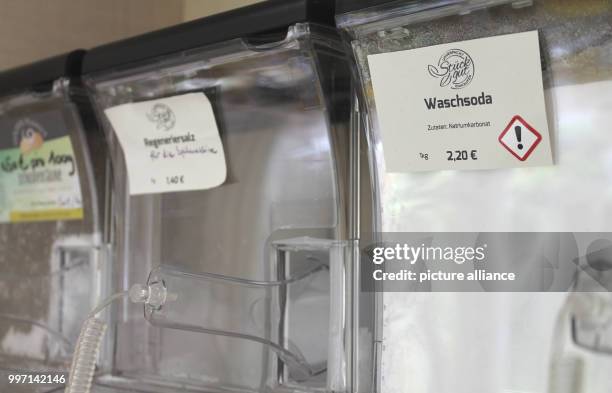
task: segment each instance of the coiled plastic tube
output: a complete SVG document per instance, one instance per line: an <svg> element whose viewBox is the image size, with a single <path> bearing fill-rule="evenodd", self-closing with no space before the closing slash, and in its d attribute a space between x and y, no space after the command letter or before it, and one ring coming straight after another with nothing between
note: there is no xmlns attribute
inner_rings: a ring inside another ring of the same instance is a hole
<svg viewBox="0 0 612 393"><path fill-rule="evenodd" d="M70 372L68 384L64 393L89 393L91 389L96 363L100 348L102 339L106 329L106 323L96 317L92 317L85 321L81 330L75 350Z"/></svg>
<svg viewBox="0 0 612 393"><path fill-rule="evenodd" d="M100 349L101 344L106 328L106 323L95 316L115 300L139 290L141 286L135 285L130 292L126 291L117 293L109 297L92 311L83 325L75 348L67 386L64 393L89 393L91 389L93 378L95 372L96 362Z"/></svg>

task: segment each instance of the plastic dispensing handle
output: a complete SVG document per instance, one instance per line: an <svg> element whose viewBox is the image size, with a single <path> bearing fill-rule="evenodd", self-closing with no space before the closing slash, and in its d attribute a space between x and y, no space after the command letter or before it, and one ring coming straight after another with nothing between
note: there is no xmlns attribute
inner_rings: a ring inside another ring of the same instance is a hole
<svg viewBox="0 0 612 393"><path fill-rule="evenodd" d="M173 329L190 331L249 340L265 345L271 350L288 366L292 376L297 380L305 380L324 371L314 369L295 346L290 349L284 347L274 333L263 334L261 327L254 323L233 324L236 313L244 313L246 317L252 311L253 299L266 300L270 304L276 301L273 292L287 285L307 278L322 270L327 270L329 266L318 263L301 274L279 281L257 281L209 273L193 274L163 265L156 268L150 273L146 287L133 288L130 295L133 301L145 301L145 317L154 326ZM237 308L221 310L224 318L218 316L219 308L224 309L222 300L230 292L234 298L238 297L244 299L243 305ZM272 304L267 305L274 308Z"/></svg>

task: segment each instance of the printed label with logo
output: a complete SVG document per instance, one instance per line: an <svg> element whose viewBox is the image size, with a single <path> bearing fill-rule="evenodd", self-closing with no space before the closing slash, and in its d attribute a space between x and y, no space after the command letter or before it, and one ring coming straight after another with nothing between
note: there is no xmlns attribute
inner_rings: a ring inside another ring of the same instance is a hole
<svg viewBox="0 0 612 393"><path fill-rule="evenodd" d="M527 32L445 44L410 50L370 55L368 60L373 87L377 117L382 139L387 172L402 172L453 169L486 169L551 165L553 162L542 81L541 64L537 31Z"/></svg>
<svg viewBox="0 0 612 393"><path fill-rule="evenodd" d="M182 95L144 102L125 104L107 109L105 112L113 127L124 153L127 167L130 195L209 189L219 186L225 181L227 172L224 151L211 103L204 93L190 93Z"/></svg>
<svg viewBox="0 0 612 393"><path fill-rule="evenodd" d="M83 219L82 197L76 159L67 127L60 111L46 111L22 117L3 116L0 120L0 222L17 222Z"/></svg>

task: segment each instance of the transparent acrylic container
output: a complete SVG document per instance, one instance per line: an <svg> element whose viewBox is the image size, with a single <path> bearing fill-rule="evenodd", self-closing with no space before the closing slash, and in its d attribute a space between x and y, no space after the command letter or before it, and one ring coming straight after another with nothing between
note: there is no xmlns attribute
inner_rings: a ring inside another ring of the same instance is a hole
<svg viewBox="0 0 612 393"><path fill-rule="evenodd" d="M107 135L114 170L113 209L113 291L126 290L132 283L165 282L170 299L158 310L144 309L126 301L113 310L113 323L104 359L107 375L97 379L99 384L164 392L177 391L352 391L354 385L356 338L361 325L352 319L356 316L354 258L354 203L350 194L355 169L351 159L353 143L348 126L351 109L350 78L346 53L332 28L298 22L274 40L235 39L90 75L85 77ZM212 104L226 157L228 177L220 187L206 190L139 195L129 194L125 157L112 126L105 117L104 110L118 105L189 93L204 92ZM372 317L363 318L362 332L371 328ZM322 266L309 273L313 263Z"/></svg>
<svg viewBox="0 0 612 393"><path fill-rule="evenodd" d="M581 391L588 392L606 392L610 390L612 380L608 371L612 365L612 293L608 291L612 286L612 271L608 269L604 270L599 266L593 271L586 270L579 273L573 291L569 293L557 317L553 337L550 361L549 380L549 392ZM601 252L588 255L590 259L601 257ZM601 291L602 284L607 288L608 292ZM604 251L610 253L608 249Z"/></svg>
<svg viewBox="0 0 612 393"><path fill-rule="evenodd" d="M608 108L612 103L612 34L610 28L612 7L609 1L507 1L499 0L399 1L362 1L363 7L337 15L336 20L350 42L355 58L355 71L361 83L359 90L368 140L374 188L375 229L387 232L611 232L612 226L607 218L612 208L609 193L611 138L606 126L612 121ZM554 166L524 169L388 173L385 168L384 154L367 55L397 51L531 30L539 30L545 98L553 146ZM384 293L384 322L379 339L382 343L380 386L383 392L402 392L547 391L550 359L557 316L568 295L558 293ZM338 1L349 7L352 1Z"/></svg>
<svg viewBox="0 0 612 393"><path fill-rule="evenodd" d="M105 156L103 138L95 133L96 129L93 114L83 88L77 86L67 78L57 79L48 89L27 90L0 97L0 119L6 127L1 132L12 132L11 125L23 119L37 118L43 128L66 127L74 153L75 167L79 178L83 219L0 223L0 390L16 392L45 391L58 387L50 385L10 385L7 375L22 372L67 372L70 366L71 358L83 319L99 299L102 289L102 236L103 204L98 193L104 183ZM100 154L92 158L89 149L94 149ZM58 119L58 124L48 124ZM47 117L37 117L40 113Z"/></svg>

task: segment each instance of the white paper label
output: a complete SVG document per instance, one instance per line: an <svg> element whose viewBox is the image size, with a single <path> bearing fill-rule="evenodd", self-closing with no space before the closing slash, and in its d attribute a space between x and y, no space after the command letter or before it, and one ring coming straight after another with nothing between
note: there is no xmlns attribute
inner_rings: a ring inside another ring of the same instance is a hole
<svg viewBox="0 0 612 393"><path fill-rule="evenodd" d="M128 172L130 195L207 189L217 187L225 181L227 170L223 147L211 104L204 93L190 93L184 95L137 103L127 104L109 108L105 112L114 129L125 155Z"/></svg>
<svg viewBox="0 0 612 393"><path fill-rule="evenodd" d="M537 31L528 32L452 43L416 49L368 56L378 118L382 136L385 163L388 172L400 172L454 169L485 169L549 165L553 164L543 90L538 35Z"/></svg>

